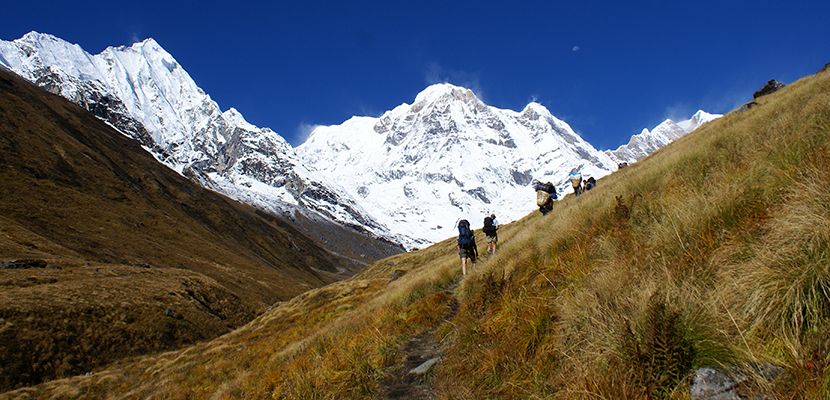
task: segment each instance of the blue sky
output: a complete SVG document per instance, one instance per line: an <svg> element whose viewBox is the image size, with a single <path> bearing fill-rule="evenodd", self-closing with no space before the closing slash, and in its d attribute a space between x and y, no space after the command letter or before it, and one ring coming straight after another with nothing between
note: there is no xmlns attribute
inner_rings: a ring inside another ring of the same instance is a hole
<svg viewBox="0 0 830 400"><path fill-rule="evenodd" d="M411 103L417 94L432 83L447 82L472 89L486 104L504 109L521 110L530 101L540 102L598 149L617 148L644 128L652 128L667 118L686 119L699 109L722 114L752 99L752 93L772 78L788 84L813 73L830 61L830 1L796 1L638 2L635 6L611 2L585 1L361 1L232 2L198 1L102 1L68 2L49 1L5 3L0 14L0 40L14 40L33 30L63 38L96 55L109 46L128 45L151 36L174 57L223 110L234 107L252 124L273 129L295 146L301 144L309 126L339 124L354 115L376 116L403 103Z"/></svg>

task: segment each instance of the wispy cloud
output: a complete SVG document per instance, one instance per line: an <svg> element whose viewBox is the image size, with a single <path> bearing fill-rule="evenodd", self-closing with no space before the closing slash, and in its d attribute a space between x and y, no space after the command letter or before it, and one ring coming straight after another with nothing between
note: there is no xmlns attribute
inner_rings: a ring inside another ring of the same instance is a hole
<svg viewBox="0 0 830 400"><path fill-rule="evenodd" d="M376 107L365 103L361 101L355 105L356 109L360 112L357 115L367 116L376 118L381 116L387 110L380 110Z"/></svg>
<svg viewBox="0 0 830 400"><path fill-rule="evenodd" d="M481 85L477 74L459 70L447 69L442 66L437 62L431 62L427 64L425 74L425 81L427 85L442 83L448 83L467 88L472 90L478 98L485 102L483 89Z"/></svg>
<svg viewBox="0 0 830 400"><path fill-rule="evenodd" d="M670 119L675 122L683 121L688 119L698 110L693 110L691 106L682 103L678 103L673 105L667 106L664 112L663 120ZM654 127L649 127L650 130Z"/></svg>
<svg viewBox="0 0 830 400"><path fill-rule="evenodd" d="M707 112L725 114L738 108L748 102L752 101L753 97L752 94L761 87L756 82L747 80L739 80L726 87L718 87L711 90L705 95L701 101L701 109Z"/></svg>
<svg viewBox="0 0 830 400"><path fill-rule="evenodd" d="M752 100L752 89L745 89L741 90L735 90L727 91L710 101L708 101L706 106L711 109L704 109L708 112L721 113L726 113L735 109Z"/></svg>
<svg viewBox="0 0 830 400"><path fill-rule="evenodd" d="M297 145L304 143L315 129L322 125L302 123L297 127L293 142Z"/></svg>

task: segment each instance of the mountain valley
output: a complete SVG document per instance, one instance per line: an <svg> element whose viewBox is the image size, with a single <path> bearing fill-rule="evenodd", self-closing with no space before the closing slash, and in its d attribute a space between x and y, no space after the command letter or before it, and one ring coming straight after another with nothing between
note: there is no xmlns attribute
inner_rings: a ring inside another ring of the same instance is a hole
<svg viewBox="0 0 830 400"><path fill-rule="evenodd" d="M294 148L274 131L247 123L237 109L222 110L154 39L91 54L54 36L34 33L0 47L0 399L121 398L442 398L570 398L712 399L709 376L718 376L730 398L825 398L830 391L830 278L827 255L830 248L830 75L827 68L791 84L757 92L753 101L722 116L699 111L686 121L667 120L614 150L598 150L538 102L517 111L489 107L470 89L446 83L428 86L412 100L374 117L356 116L338 125L315 127L306 142ZM460 217L473 221L481 257L462 276L454 235ZM549 214L536 212L532 181L552 181L561 195ZM501 222L497 253L485 252L480 218L493 212ZM566 179L572 170L597 179L597 187L576 197Z"/></svg>
<svg viewBox="0 0 830 400"><path fill-rule="evenodd" d="M599 179L597 187L578 197L565 195L546 216L535 211L500 227L498 252L482 256L466 276L462 277L454 238L376 261L352 277L308 291L274 305L247 324L221 336L172 351L120 359L79 375L1 393L2 399L117 398L276 398L389 399L393 398L696 399L822 399L830 392L830 292L827 256L830 244L830 76L826 69L763 96L682 137L635 163ZM55 277L30 272L16 281L48 285ZM102 270L115 282L139 271L112 267ZM425 346L432 357L424 371L411 366ZM27 242L48 250L49 244L30 234Z"/></svg>
<svg viewBox="0 0 830 400"><path fill-rule="evenodd" d="M326 222L282 219L203 188L160 163L138 144L80 107L0 68L0 183L3 195L0 204L0 311L0 365L3 389L83 372L119 357L169 349L215 337L247 323L277 302L287 300L308 290L348 277L376 258L399 252L391 245L385 249L361 232ZM299 224L323 232L332 242L339 240L352 250L347 254L334 254L301 232Z"/></svg>

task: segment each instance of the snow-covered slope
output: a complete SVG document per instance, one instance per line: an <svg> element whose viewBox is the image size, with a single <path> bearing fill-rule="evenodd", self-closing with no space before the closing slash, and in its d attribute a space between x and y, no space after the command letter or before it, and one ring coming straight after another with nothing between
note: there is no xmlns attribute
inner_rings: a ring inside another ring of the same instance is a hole
<svg viewBox="0 0 830 400"><path fill-rule="evenodd" d="M707 122L717 119L723 116L722 114L714 114L708 113L702 110L698 110L689 120L682 121L677 123L678 126L687 132L691 132Z"/></svg>
<svg viewBox="0 0 830 400"><path fill-rule="evenodd" d="M338 126L318 127L296 151L307 164L333 178L368 209L373 211L376 219L402 235L431 242L453 236L456 219L465 218L480 228L484 216L494 212L502 222L518 219L535 209L534 193L529 184L534 179L549 180L564 190L566 176L574 169L582 170L583 175L599 178L616 169L614 161L582 139L564 122L556 118L543 106L533 102L520 112L498 109L482 103L471 90L447 84L438 84L429 87L417 96L412 105L403 104L377 118L355 117Z"/></svg>
<svg viewBox="0 0 830 400"><path fill-rule="evenodd" d="M621 146L615 150L606 150L605 153L617 163L632 163L641 160L663 146L691 132L705 123L723 116L720 114L711 114L700 110L693 115L691 119L676 123L670 119L666 120L652 130L645 129L639 134L632 136L628 144Z"/></svg>
<svg viewBox="0 0 830 400"><path fill-rule="evenodd" d="M138 140L163 163L213 189L238 199L275 212L290 214L298 210L317 212L330 219L354 226L361 226L380 236L387 236L386 228L373 220L368 213L343 190L323 176L304 167L294 153L292 146L272 130L251 125L233 108L222 112L217 104L198 86L172 56L151 38L131 46L110 47L94 57L81 48L50 35L31 32L20 39L10 42L0 41L0 64L33 82L84 106L126 134Z"/></svg>

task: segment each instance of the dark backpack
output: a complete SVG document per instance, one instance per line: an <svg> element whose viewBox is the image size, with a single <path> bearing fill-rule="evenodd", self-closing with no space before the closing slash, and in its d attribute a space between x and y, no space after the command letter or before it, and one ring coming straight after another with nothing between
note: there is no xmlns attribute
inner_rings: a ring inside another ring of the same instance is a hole
<svg viewBox="0 0 830 400"><path fill-rule="evenodd" d="M490 235L494 234L496 232L496 228L493 224L493 219L489 216L484 218L484 225L482 230L485 234Z"/></svg>
<svg viewBox="0 0 830 400"><path fill-rule="evenodd" d="M556 190L554 185L553 185L549 182L546 183L546 184L549 190L548 191L548 192L554 200L558 198L557 195Z"/></svg>
<svg viewBox="0 0 830 400"><path fill-rule="evenodd" d="M463 219L458 222L459 235L458 238L458 244L463 246L467 246L473 242L473 232L470 228L469 222Z"/></svg>

